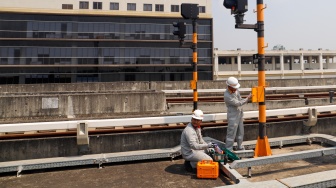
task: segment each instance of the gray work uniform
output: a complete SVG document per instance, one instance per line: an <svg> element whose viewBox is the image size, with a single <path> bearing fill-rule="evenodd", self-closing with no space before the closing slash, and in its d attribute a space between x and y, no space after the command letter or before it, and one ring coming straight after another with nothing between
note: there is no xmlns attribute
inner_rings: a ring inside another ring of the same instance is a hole
<svg viewBox="0 0 336 188"><path fill-rule="evenodd" d="M191 123L189 123L183 131L181 137L181 144L180 142L182 156L185 160L190 161L191 166L195 169L198 161L207 160L213 160L210 156L205 153L205 149L209 148L208 147L208 144L204 141L202 137L200 128L195 129Z"/></svg>
<svg viewBox="0 0 336 188"><path fill-rule="evenodd" d="M224 100L227 107L227 120L228 124L226 140L225 147L230 150L233 150L233 145L236 137L238 148L239 149L243 149L242 145L244 133L243 116L243 111L242 106L248 102L248 98L244 99L242 99L238 90L237 91L231 94L228 88L224 93Z"/></svg>

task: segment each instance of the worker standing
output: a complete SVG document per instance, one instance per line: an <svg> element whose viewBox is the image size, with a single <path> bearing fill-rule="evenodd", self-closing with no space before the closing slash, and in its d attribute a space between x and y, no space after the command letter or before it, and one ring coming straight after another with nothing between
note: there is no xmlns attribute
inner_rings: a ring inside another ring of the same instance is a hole
<svg viewBox="0 0 336 188"><path fill-rule="evenodd" d="M202 111L197 109L193 112L191 122L186 126L181 135L181 144L180 142L182 156L185 160L184 164L187 171L191 172L195 172L196 171L197 163L198 161L207 160L212 160L212 158L208 155L207 155L205 150L212 146L212 143L206 143L202 138L200 125L203 119L203 113Z"/></svg>
<svg viewBox="0 0 336 188"><path fill-rule="evenodd" d="M226 82L227 86L227 88L225 92L224 93L224 101L227 107L227 119L228 125L225 146L225 148L231 151L233 150L233 145L236 138L237 142L237 150L244 150L244 146L242 145L243 141L244 134L243 115L243 111L242 106L248 103L248 101L251 97L251 93L247 98L243 99L242 98L238 89L240 85L235 77L229 77Z"/></svg>

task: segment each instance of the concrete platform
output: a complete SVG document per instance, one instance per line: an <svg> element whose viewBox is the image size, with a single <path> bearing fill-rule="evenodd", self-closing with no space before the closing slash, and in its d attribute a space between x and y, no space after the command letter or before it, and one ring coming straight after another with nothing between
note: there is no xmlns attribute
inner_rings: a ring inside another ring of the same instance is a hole
<svg viewBox="0 0 336 188"><path fill-rule="evenodd" d="M69 187L76 187L87 188L98 187L127 188L131 187L144 188L152 187L159 188L169 188L184 187L193 188L205 187L203 188L221 186L230 184L230 180L222 175L216 180L210 179L197 179L195 174L184 171L184 160L180 159L172 161L166 159L164 160L155 160L126 163L115 163L111 165L104 165L104 168L99 169L98 166L84 166L81 168L67 168L54 170L38 171L29 172L28 174L24 173L18 178L13 173L0 177L1 187L8 188L16 187L20 184L20 187L30 187L39 188L46 187L50 188Z"/></svg>
<svg viewBox="0 0 336 188"><path fill-rule="evenodd" d="M236 171L241 175L240 182L236 184L227 177L221 174L219 178L215 180L203 179L197 179L195 174L186 172L183 165L184 160L179 157L173 159L169 158L156 159L104 164L99 169L100 165L90 165L80 166L75 168L71 167L43 170L27 171L23 171L20 177L16 177L16 173L3 173L0 179L1 187L17 187L18 184L22 187L119 187L214 187L224 187L230 185L234 187L289 187L286 185L306 185L309 183L315 183L315 185L330 185L335 182L334 172L336 167L336 155L329 155L300 160L291 161L252 167L253 173L252 178L247 178L247 168L241 168ZM323 145L317 144L307 145L309 144L302 144L298 145L284 145L281 150L277 147L272 149L273 155L318 149L323 148ZM308 177L312 182L303 181ZM335 138L331 135L330 138Z"/></svg>
<svg viewBox="0 0 336 188"><path fill-rule="evenodd" d="M195 174L189 173L184 170L183 164L184 160L179 157L171 161L170 159L151 160L121 163L105 164L100 170L97 165L84 166L73 168L60 168L48 170L31 171L23 172L21 177L16 177L16 173L8 173L4 174L0 177L1 187L7 188L14 187L31 187L38 188L47 187L51 188L66 187L81 187L85 188L98 187L118 187L122 188L135 187L146 188L150 187L161 188L186 187L190 188L224 187L266 187L270 188L275 187L288 187L280 184L276 179L283 179L290 178L294 176L298 176L332 170L336 169L336 156L323 156L325 157L313 158L306 160L302 160L269 165L253 168L254 172L252 178L246 178L246 181L235 185L225 176L222 173L219 178L215 180L207 179L197 179ZM274 154L292 152L320 148L320 145L301 145L299 146L291 146L280 149L276 148L272 149ZM237 169L245 177L246 169Z"/></svg>

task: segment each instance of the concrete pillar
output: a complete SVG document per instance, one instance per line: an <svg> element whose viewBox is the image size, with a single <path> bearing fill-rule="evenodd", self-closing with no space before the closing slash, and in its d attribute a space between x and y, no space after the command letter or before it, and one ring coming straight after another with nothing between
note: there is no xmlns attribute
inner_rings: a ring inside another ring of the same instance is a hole
<svg viewBox="0 0 336 188"><path fill-rule="evenodd" d="M241 54L239 53L238 52L237 61L238 74L239 80L241 77Z"/></svg>
<svg viewBox="0 0 336 188"><path fill-rule="evenodd" d="M302 70L301 78L305 77L304 76L304 57L303 53L301 53L300 58L300 62L301 72Z"/></svg>
<svg viewBox="0 0 336 188"><path fill-rule="evenodd" d="M319 55L319 62L320 68L318 69L323 70L323 57L321 52Z"/></svg>
<svg viewBox="0 0 336 188"><path fill-rule="evenodd" d="M291 56L291 60L289 66L289 70L292 70L292 65L294 64L295 58L294 56Z"/></svg>
<svg viewBox="0 0 336 188"><path fill-rule="evenodd" d="M323 70L323 60L322 53L320 53L318 59L319 64L320 76L322 79L324 77Z"/></svg>
<svg viewBox="0 0 336 188"><path fill-rule="evenodd" d="M237 70L235 68L235 57L231 57L231 71Z"/></svg>
<svg viewBox="0 0 336 188"><path fill-rule="evenodd" d="M329 69L330 57L328 55L326 58L326 69Z"/></svg>
<svg viewBox="0 0 336 188"><path fill-rule="evenodd" d="M313 57L312 59L312 56L308 56L307 61L306 69L307 68L313 68L312 61Z"/></svg>
<svg viewBox="0 0 336 188"><path fill-rule="evenodd" d="M276 67L275 64L276 66L275 58L276 57L272 56L271 61L272 65L272 69L275 70L277 69L274 67Z"/></svg>
<svg viewBox="0 0 336 188"><path fill-rule="evenodd" d="M280 58L280 64L281 76L282 80L284 77L284 57L283 53L281 53Z"/></svg>
<svg viewBox="0 0 336 188"><path fill-rule="evenodd" d="M214 80L217 80L218 78L218 70L219 72L218 67L218 54L216 53L215 52L214 57L213 72L214 76Z"/></svg>

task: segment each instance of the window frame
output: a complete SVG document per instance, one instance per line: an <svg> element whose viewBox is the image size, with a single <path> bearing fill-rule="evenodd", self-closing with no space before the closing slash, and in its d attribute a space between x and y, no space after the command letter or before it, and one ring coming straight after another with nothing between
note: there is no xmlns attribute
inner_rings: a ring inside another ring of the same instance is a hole
<svg viewBox="0 0 336 188"><path fill-rule="evenodd" d="M158 12L164 12L164 4L155 4L155 11ZM162 10L161 11L161 9L162 9Z"/></svg>
<svg viewBox="0 0 336 188"><path fill-rule="evenodd" d="M89 1L80 1L79 4L79 9L89 9Z"/></svg>
<svg viewBox="0 0 336 188"><path fill-rule="evenodd" d="M180 6L178 5L171 5L171 12L180 12ZM176 11L176 9L177 9L177 10Z"/></svg>
<svg viewBox="0 0 336 188"><path fill-rule="evenodd" d="M93 4L93 9L96 10L102 10L102 2L98 2L94 1Z"/></svg>
<svg viewBox="0 0 336 188"><path fill-rule="evenodd" d="M62 9L67 9L72 10L73 8L73 4L62 4Z"/></svg>
<svg viewBox="0 0 336 188"><path fill-rule="evenodd" d="M136 11L136 3L127 3L127 11ZM134 9L133 10L133 8L134 8Z"/></svg>
<svg viewBox="0 0 336 188"><path fill-rule="evenodd" d="M153 11L152 4L143 4L143 11ZM146 8L151 8L147 10Z"/></svg>
<svg viewBox="0 0 336 188"><path fill-rule="evenodd" d="M119 2L110 2L110 10L119 10Z"/></svg>
<svg viewBox="0 0 336 188"><path fill-rule="evenodd" d="M199 6L199 13L206 13L206 7L204 6Z"/></svg>

